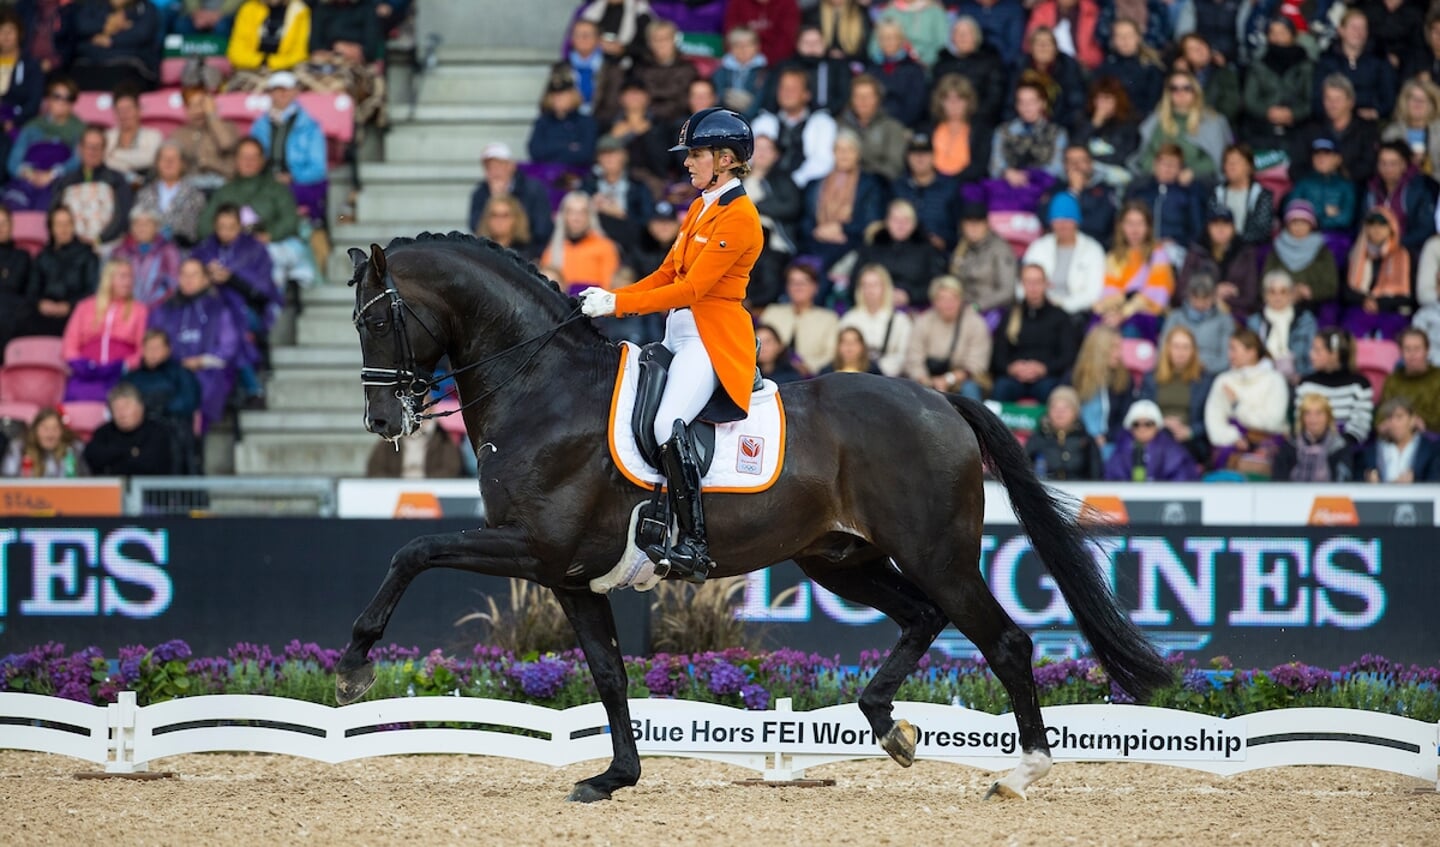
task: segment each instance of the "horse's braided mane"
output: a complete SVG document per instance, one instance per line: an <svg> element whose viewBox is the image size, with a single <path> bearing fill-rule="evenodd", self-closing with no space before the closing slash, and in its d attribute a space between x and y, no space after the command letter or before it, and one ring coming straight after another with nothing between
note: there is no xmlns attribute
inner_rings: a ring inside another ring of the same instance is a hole
<svg viewBox="0 0 1440 847"><path fill-rule="evenodd" d="M426 231L414 237L397 236L384 248L387 254L393 249L418 244L440 244L462 246L477 252L484 251L503 260L522 276L539 284L540 299L548 305L556 308L560 314L569 315L575 306L575 301L556 283L544 275L535 264L514 250L503 246L493 240L464 232L434 233ZM610 344L610 340L599 331L591 321L578 321L593 337ZM357 285L363 272L363 265L355 270L349 285Z"/></svg>

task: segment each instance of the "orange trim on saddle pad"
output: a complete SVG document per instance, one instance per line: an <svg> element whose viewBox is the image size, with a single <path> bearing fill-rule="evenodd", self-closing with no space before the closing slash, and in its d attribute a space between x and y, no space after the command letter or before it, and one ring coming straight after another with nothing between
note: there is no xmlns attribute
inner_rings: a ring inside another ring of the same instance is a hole
<svg viewBox="0 0 1440 847"><path fill-rule="evenodd" d="M617 425L621 393L630 347L626 344L621 344L620 359L612 395L607 432L607 440L612 462L622 475L633 484L648 491L653 489L653 484L635 475L621 459L615 440L620 429ZM786 416L778 389L773 396L779 418L778 442L775 446L778 452L773 473L766 479L752 486L704 486L704 494L724 493L735 494L761 493L772 487L779 478L783 470L787 436ZM726 430L741 425L742 421L717 426L717 447L722 439L740 437L729 433ZM623 430L633 438L628 426ZM757 409L752 405L752 414Z"/></svg>

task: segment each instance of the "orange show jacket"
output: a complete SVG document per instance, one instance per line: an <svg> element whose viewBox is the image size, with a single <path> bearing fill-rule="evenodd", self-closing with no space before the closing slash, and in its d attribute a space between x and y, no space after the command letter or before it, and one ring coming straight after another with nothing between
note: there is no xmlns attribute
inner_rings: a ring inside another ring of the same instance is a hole
<svg viewBox="0 0 1440 847"><path fill-rule="evenodd" d="M764 238L758 212L742 186L725 192L702 217L703 200L697 198L690 207L674 245L657 270L638 282L615 291L616 316L622 317L690 307L702 341L724 391L741 411L747 413L756 363L755 335L751 316L743 306L750 273L761 252Z"/></svg>

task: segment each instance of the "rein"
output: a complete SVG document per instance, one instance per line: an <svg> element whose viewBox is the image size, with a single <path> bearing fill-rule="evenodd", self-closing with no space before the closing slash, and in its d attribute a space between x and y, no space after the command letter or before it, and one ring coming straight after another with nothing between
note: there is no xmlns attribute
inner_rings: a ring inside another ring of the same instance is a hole
<svg viewBox="0 0 1440 847"><path fill-rule="evenodd" d="M578 306L557 324L482 359L437 375L423 376L418 372L406 325L407 314L418 323L438 346L444 347L438 337L404 300L388 272L384 276L385 289L362 305L358 305L353 319L357 329L362 328L364 313L388 296L394 331L397 335L395 368L361 367L362 386L396 386L395 396L405 406L407 421L405 432L410 432L409 423L446 417L463 411L483 401L513 381L562 329L584 317ZM444 398L432 397L420 403L417 398L426 397L437 384L504 358L535 343L539 342L513 372L490 388L456 408L440 412L428 412Z"/></svg>

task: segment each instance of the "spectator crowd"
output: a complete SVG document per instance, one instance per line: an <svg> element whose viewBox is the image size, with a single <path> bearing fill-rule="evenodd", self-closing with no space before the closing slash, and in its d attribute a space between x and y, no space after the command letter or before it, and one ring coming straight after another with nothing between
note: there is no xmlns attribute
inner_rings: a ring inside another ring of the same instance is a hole
<svg viewBox="0 0 1440 847"><path fill-rule="evenodd" d="M351 94L358 125L384 126L383 50L386 37L409 14L409 0L20 0L0 4L0 349L7 349L0 399L41 408L0 437L0 476L199 472L204 433L234 408L264 407L262 374L268 367L270 330L290 291L313 284L324 264L328 149L319 121L298 101L301 91ZM169 87L184 105L185 122L177 127L147 126L142 108L147 92ZM228 91L264 93L266 110L240 127L217 111L216 97ZM51 351L64 386L53 391L10 357L15 349ZM211 48L216 60L191 59L167 70L162 50L168 36ZM114 125L87 124L76 112L80 98L104 93ZM105 405L104 421L77 437L70 414L86 404ZM46 336L60 342L54 348L34 343Z"/></svg>
<svg viewBox="0 0 1440 847"><path fill-rule="evenodd" d="M763 372L779 382L843 370L876 373L1027 410L1038 419L1026 448L1049 479L1381 481L1440 481L1440 453L1428 432L1440 428L1440 212L1440 11L1410 0L1288 2L1224 0L720 0L704 3L592 0L579 7L548 79L524 157L499 142L483 147L484 178L473 193L468 227L530 258L565 286L620 288L651 272L666 254L694 193L669 147L689 113L722 104L751 120L756 147L745 189L760 209L767 241L748 288ZM659 337L655 319L610 320L611 334L641 342ZM723 55L701 56L707 38Z"/></svg>

